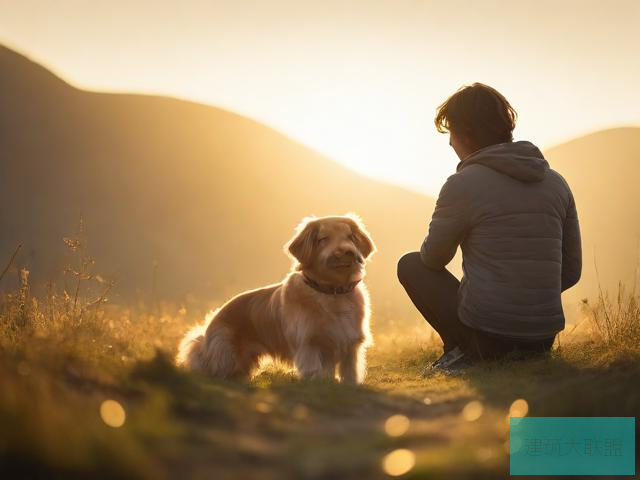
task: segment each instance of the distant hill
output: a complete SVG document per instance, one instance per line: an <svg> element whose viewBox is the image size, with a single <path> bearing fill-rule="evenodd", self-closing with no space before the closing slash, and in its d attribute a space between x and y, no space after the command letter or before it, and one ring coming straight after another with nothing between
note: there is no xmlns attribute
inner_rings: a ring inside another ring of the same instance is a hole
<svg viewBox="0 0 640 480"><path fill-rule="evenodd" d="M3 265L19 241L25 245L18 263L28 265L35 283L58 277L65 263L64 237L73 233L82 215L87 228L89 251L97 259L97 271L118 281L115 297L151 292L153 265L157 260L158 296L175 299L190 293L202 298L220 299L243 290L279 281L289 269L289 261L281 249L303 216L356 212L363 218L380 249L369 268L369 284L377 311L413 313L396 280L395 265L402 252L419 247L434 205L431 198L358 175L266 126L228 111L179 100L153 96L94 93L75 89L41 66L8 49L0 47L0 225L0 261Z"/></svg>
<svg viewBox="0 0 640 480"><path fill-rule="evenodd" d="M63 237L73 234L81 215L86 223L90 253L97 259L97 271L119 282L112 298L151 294L154 266L157 261L157 296L172 299L192 294L198 298L221 300L242 290L278 281L287 271L290 263L281 250L299 220L309 214L323 215L354 211L362 216L380 249L370 266L368 282L378 317L414 318L418 316L395 279L396 261L403 252L420 247L434 204L434 199L358 175L266 126L236 114L208 106L164 97L87 92L74 88L38 64L11 50L0 48L0 269L19 241L25 244L17 264L29 266L34 284L59 277L66 261ZM582 281L566 298L573 306L584 296L594 297L597 285L593 259L595 253L603 287L611 289L619 279L631 284L638 256L640 232L640 128L600 131L545 151L551 165L566 177L575 193L583 231L585 272ZM3 282L6 287L18 277L12 272Z"/></svg>
<svg viewBox="0 0 640 480"><path fill-rule="evenodd" d="M545 154L551 165L565 177L574 192L583 236L583 277L575 292L585 297L594 297L597 293L596 264L602 287L613 291L620 280L630 288L640 261L640 128L619 128L598 132L578 138L548 150Z"/></svg>

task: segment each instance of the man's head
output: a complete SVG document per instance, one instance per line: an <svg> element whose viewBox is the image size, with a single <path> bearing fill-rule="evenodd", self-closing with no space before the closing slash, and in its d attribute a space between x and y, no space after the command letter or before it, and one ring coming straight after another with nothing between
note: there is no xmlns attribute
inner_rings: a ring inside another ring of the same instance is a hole
<svg viewBox="0 0 640 480"><path fill-rule="evenodd" d="M442 133L450 132L450 143L461 160L480 149L495 144L513 141L513 131L517 117L517 113L502 94L490 87L481 83L475 83L469 86L463 86L438 107L435 122L437 130Z"/></svg>

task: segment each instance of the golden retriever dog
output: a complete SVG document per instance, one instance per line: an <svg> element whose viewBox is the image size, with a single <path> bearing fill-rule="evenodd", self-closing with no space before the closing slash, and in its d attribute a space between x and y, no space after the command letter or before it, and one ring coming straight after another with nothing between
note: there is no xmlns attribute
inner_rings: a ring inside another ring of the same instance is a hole
<svg viewBox="0 0 640 480"><path fill-rule="evenodd" d="M369 296L363 281L365 260L375 251L375 246L359 218L354 215L324 217L307 217L299 225L294 236L285 246L285 250L294 260L292 270L281 283L241 293L227 302L202 324L189 331L180 344L176 363L217 378L248 378L258 365L261 358L267 356L295 367L303 379L335 379L337 369L341 382L353 384L362 382L365 374L366 350L371 338L369 326Z"/></svg>

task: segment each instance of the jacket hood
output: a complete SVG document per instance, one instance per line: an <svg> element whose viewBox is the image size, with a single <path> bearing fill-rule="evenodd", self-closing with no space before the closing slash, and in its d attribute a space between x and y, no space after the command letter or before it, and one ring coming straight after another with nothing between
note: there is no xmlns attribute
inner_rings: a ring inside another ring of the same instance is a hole
<svg viewBox="0 0 640 480"><path fill-rule="evenodd" d="M533 143L526 141L517 141L498 144L486 147L474 153L459 163L456 170L459 171L470 165L477 164L483 165L523 182L538 182L543 180L550 168L548 163L539 149Z"/></svg>

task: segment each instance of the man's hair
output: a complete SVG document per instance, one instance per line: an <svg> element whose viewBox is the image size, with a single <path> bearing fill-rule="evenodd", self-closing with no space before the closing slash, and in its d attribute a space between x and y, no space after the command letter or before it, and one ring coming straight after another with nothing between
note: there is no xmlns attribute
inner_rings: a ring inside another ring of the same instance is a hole
<svg viewBox="0 0 640 480"><path fill-rule="evenodd" d="M467 137L474 147L479 149L490 145L512 141L517 115L515 110L503 95L493 88L481 83L475 83L463 86L438 107L435 122L437 130L442 133L453 131L457 135Z"/></svg>

